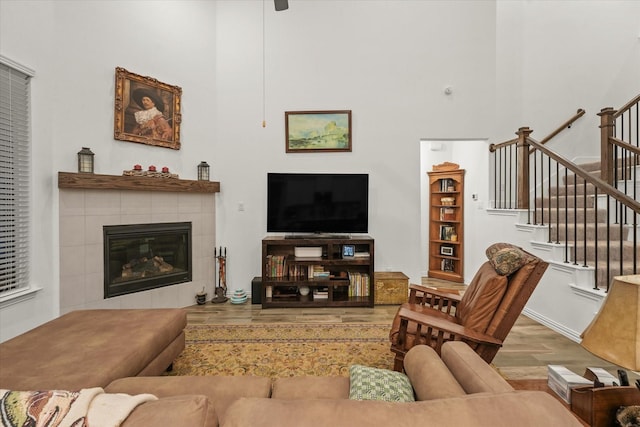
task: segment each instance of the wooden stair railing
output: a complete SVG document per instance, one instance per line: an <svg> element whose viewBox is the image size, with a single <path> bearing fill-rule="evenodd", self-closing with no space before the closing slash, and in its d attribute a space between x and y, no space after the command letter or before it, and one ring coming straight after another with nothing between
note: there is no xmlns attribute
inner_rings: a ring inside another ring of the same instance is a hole
<svg viewBox="0 0 640 427"><path fill-rule="evenodd" d="M601 178L615 187L618 178L623 179L628 176L624 172L631 172L638 169L640 150L640 137L639 133L640 123L639 113L640 109L640 94L617 110L609 107L605 108L598 114L601 118ZM618 177L616 173L619 169L614 166L620 161L634 168L622 170L624 176ZM637 177L634 172L633 178Z"/></svg>
<svg viewBox="0 0 640 427"><path fill-rule="evenodd" d="M490 150L494 153L494 191L495 209L527 209L528 224L545 225L548 229L548 242L564 245L564 262L595 268L595 288L607 288L613 275L638 273L638 219L640 215L640 204L637 199L637 173L640 150L628 142L621 139L620 125L613 127L613 131L607 127L607 144L617 148L610 150L610 158L614 159L613 166L598 176L547 148L544 144L584 114L580 109L574 116L541 141L537 141L530 136L533 131L525 126L517 131L518 138L491 146ZM637 135L637 121L638 97L635 102L627 104L636 109L636 130L624 130L631 135ZM610 176L625 187L617 188L605 180L604 176ZM615 121L617 115L606 110L607 121ZM621 154L617 153L621 147L625 151Z"/></svg>

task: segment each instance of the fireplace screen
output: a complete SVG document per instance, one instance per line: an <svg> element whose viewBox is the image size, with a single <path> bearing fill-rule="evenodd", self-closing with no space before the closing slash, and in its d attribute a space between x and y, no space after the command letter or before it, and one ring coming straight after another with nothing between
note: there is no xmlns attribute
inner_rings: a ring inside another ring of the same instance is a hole
<svg viewBox="0 0 640 427"><path fill-rule="evenodd" d="M104 226L104 284L105 298L113 297L145 290L191 281L192 277L191 268L191 222L182 222L180 223L168 223Z"/></svg>

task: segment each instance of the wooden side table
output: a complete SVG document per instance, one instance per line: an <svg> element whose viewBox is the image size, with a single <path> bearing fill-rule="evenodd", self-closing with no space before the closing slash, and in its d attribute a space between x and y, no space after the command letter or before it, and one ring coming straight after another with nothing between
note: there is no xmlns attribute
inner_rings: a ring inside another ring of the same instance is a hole
<svg viewBox="0 0 640 427"><path fill-rule="evenodd" d="M595 388L587 386L585 387L577 387L571 390L571 408L574 413L587 422L593 427L616 427L615 417L617 408L621 406L640 405L640 390L634 386L612 386Z"/></svg>

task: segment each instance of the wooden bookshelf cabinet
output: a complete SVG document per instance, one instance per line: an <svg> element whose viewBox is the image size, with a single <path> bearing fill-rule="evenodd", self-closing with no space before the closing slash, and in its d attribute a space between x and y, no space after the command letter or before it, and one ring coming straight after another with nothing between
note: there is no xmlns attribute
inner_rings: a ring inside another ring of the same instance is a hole
<svg viewBox="0 0 640 427"><path fill-rule="evenodd" d="M464 178L465 170L452 163L445 163L440 165L434 165L433 171L428 172L429 182L429 262L428 276L455 282L463 282L464 240Z"/></svg>
<svg viewBox="0 0 640 427"><path fill-rule="evenodd" d="M374 240L368 236L361 237L309 238L268 237L262 240L262 308L281 307L373 307L375 294L374 273ZM296 248L310 249L314 248L320 252L318 257L296 256ZM352 246L354 256L343 257L343 248Z"/></svg>

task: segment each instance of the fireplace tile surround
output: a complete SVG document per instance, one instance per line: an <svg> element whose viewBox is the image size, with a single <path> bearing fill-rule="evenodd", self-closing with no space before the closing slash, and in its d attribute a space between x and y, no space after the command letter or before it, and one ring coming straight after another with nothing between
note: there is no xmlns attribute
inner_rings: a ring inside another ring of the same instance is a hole
<svg viewBox="0 0 640 427"><path fill-rule="evenodd" d="M95 188L65 188L59 183L59 196L60 314L79 309L108 308L150 308L183 307L194 304L196 293L204 287L211 296L213 291L215 232L215 191L208 192L168 189L137 191L133 189L111 189L99 186ZM103 226L167 222L192 222L192 281L111 298L104 299Z"/></svg>

